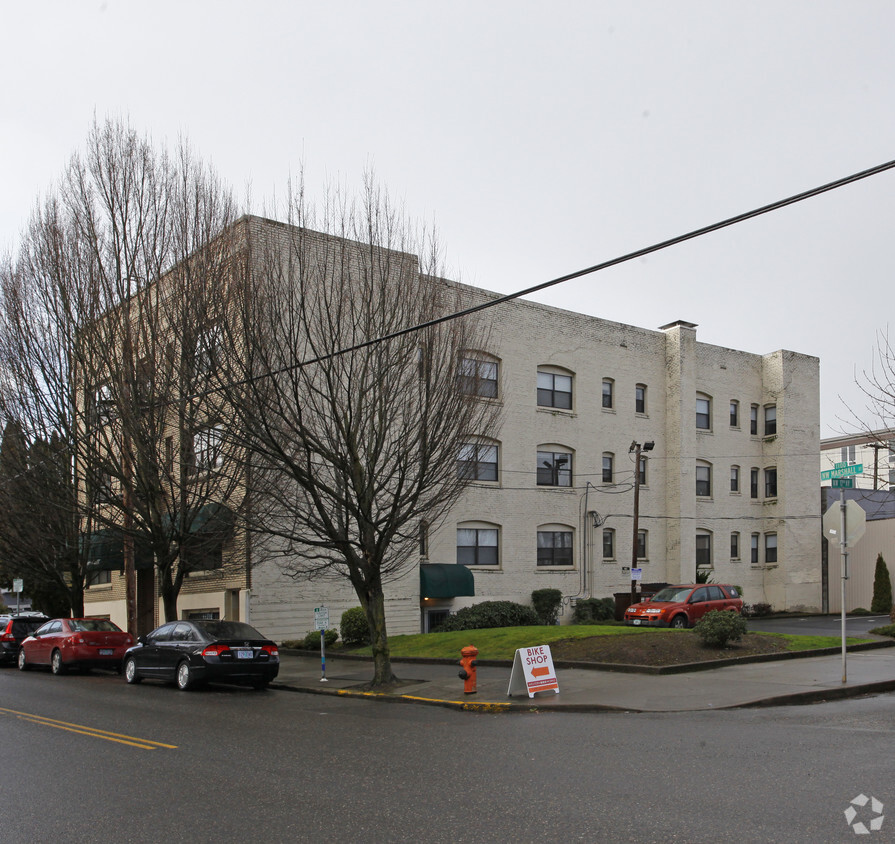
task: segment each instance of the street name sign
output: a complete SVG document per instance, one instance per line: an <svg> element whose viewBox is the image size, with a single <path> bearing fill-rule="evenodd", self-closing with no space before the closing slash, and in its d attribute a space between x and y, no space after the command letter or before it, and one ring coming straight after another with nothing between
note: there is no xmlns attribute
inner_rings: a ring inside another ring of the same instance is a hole
<svg viewBox="0 0 895 844"><path fill-rule="evenodd" d="M850 477L845 478L831 478L831 487L835 489L854 489L854 478Z"/></svg>
<svg viewBox="0 0 895 844"><path fill-rule="evenodd" d="M835 468L831 470L826 470L821 472L821 480L831 480L835 478L842 478L861 474L863 471L863 464L843 465L837 463Z"/></svg>

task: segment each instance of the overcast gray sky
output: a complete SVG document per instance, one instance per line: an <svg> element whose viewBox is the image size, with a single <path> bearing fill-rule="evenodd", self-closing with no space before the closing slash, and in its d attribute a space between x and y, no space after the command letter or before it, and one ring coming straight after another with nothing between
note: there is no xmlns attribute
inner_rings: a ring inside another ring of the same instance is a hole
<svg viewBox="0 0 895 844"><path fill-rule="evenodd" d="M729 0L588 2L382 2L284 2L68 0L0 3L0 250L12 249L38 194L48 189L85 138L94 114L128 117L135 128L172 143L182 132L234 187L268 203L302 163L312 189L332 177L357 185L367 165L413 215L435 223L447 248L449 266L460 280L507 293L605 260L895 158L895 1L733 2ZM853 374L869 366L878 333L889 329L894 171L626 265L545 291L539 301L651 329L680 318L697 323L700 341L761 353L783 348L820 356L822 437L841 432L849 415L840 398L859 410L864 407Z"/></svg>

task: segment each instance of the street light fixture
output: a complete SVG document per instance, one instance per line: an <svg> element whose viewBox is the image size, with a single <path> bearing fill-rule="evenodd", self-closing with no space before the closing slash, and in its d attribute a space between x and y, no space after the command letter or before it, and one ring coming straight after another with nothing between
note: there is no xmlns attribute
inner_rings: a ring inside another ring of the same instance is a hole
<svg viewBox="0 0 895 844"><path fill-rule="evenodd" d="M654 441L649 441L642 444L635 440L631 444L629 452L635 455L634 505L633 514L633 531L631 577L631 586L630 601L632 605L636 602L637 582L634 577L634 569L637 568L638 552L639 517L639 499L641 471L641 453L652 451L655 445Z"/></svg>

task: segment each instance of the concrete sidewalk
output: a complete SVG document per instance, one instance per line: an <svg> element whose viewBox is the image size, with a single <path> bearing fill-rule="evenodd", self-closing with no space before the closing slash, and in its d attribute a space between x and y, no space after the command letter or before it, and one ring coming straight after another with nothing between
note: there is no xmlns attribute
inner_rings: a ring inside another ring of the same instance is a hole
<svg viewBox="0 0 895 844"><path fill-rule="evenodd" d="M361 688L373 676L370 661L327 657L326 682L322 682L320 657L302 656L280 651L280 674L271 687L311 693L444 706L475 711L594 711L673 712L801 704L895 690L895 648L887 648L849 652L846 661L847 682L843 685L841 654L749 663L664 675L655 675L580 668L556 668L560 692L507 697L511 666L478 666L477 694L465 695L456 664L393 661L393 668L402 683L388 692L366 692Z"/></svg>

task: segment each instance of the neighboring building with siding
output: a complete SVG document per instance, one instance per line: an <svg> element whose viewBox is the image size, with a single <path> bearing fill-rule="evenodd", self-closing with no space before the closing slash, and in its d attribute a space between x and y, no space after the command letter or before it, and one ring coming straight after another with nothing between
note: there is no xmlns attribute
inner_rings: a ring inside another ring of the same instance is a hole
<svg viewBox="0 0 895 844"><path fill-rule="evenodd" d="M888 490L872 490L862 489L842 490L825 487L822 491L822 509L825 514L830 507L838 507L843 496L846 501L853 500L866 512L866 527L864 535L848 549L848 578L846 582L846 611L850 612L858 608L869 609L872 601L877 556L881 554L888 567L891 581L895 582L893 563L895 563L895 492ZM826 537L823 542L823 564L824 610L838 614L842 608L841 594L842 560L838 541L828 542Z"/></svg>
<svg viewBox="0 0 895 844"><path fill-rule="evenodd" d="M837 463L862 464L863 469L862 473L854 477L854 488L872 490L886 490L895 487L895 431L888 428L876 431L848 434L830 438L826 438L821 441L821 472L833 469Z"/></svg>

